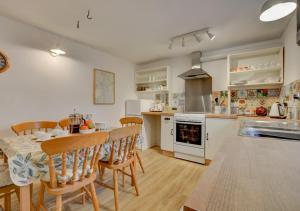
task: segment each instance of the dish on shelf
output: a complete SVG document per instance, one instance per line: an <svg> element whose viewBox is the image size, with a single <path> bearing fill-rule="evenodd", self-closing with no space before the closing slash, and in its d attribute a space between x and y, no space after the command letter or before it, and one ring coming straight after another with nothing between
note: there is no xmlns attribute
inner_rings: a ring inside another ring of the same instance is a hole
<svg viewBox="0 0 300 211"><path fill-rule="evenodd" d="M232 81L231 84L234 85L244 85L248 83L248 81L246 80L235 80L237 81Z"/></svg>

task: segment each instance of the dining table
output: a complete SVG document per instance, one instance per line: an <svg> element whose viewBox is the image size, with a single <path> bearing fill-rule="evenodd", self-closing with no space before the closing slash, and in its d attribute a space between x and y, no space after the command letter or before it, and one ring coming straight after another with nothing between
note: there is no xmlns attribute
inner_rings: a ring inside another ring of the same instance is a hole
<svg viewBox="0 0 300 211"><path fill-rule="evenodd" d="M7 160L11 179L14 184L19 187L20 201L20 211L27 211L31 209L31 204L32 200L30 196L30 185L39 180L48 174L49 170L48 163L48 158L46 154L42 151L41 146L42 141L38 140L32 133L31 135L15 136L0 138L0 148L5 156L7 157ZM108 159L111 149L111 145L107 139L107 142L104 144L100 153L100 159ZM109 132L115 128L112 127L105 130L101 130L101 132ZM72 134L67 135L72 137Z"/></svg>

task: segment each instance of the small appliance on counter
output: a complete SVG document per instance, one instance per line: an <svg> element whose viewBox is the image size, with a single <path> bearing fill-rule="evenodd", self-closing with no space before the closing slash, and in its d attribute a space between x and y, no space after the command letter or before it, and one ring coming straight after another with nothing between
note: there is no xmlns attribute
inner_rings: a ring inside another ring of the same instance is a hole
<svg viewBox="0 0 300 211"><path fill-rule="evenodd" d="M293 97L293 103L292 101L289 105L289 110L288 108L289 112L288 113L289 119L294 120L300 120L300 93L295 93Z"/></svg>
<svg viewBox="0 0 300 211"><path fill-rule="evenodd" d="M259 116L267 116L267 109L265 107L261 106L259 107L257 107L256 110L256 115Z"/></svg>
<svg viewBox="0 0 300 211"><path fill-rule="evenodd" d="M285 105L281 103L277 102L273 104L270 111L269 116L269 117L274 118L279 118L281 119L286 118L286 112Z"/></svg>
<svg viewBox="0 0 300 211"><path fill-rule="evenodd" d="M161 103L154 103L153 106L150 107L152 108L148 109L152 112L162 112L164 109L164 105Z"/></svg>

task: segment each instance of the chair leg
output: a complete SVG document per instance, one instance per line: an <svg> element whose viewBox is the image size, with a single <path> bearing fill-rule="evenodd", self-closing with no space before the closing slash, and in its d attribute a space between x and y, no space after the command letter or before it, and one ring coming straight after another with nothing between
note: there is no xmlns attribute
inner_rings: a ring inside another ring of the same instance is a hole
<svg viewBox="0 0 300 211"><path fill-rule="evenodd" d="M99 175L100 180L104 180L103 179L105 171L105 167L101 166L100 163L98 163Z"/></svg>
<svg viewBox="0 0 300 211"><path fill-rule="evenodd" d="M86 194L82 195L82 203L84 207L86 203L86 199L85 195ZM81 193L85 193L85 191L82 187L81 192Z"/></svg>
<svg viewBox="0 0 300 211"><path fill-rule="evenodd" d="M31 205L30 210L33 211L34 211L33 197L33 184L34 183L30 184L30 195Z"/></svg>
<svg viewBox="0 0 300 211"><path fill-rule="evenodd" d="M122 173L122 185L124 189L125 187L125 175L126 174ZM122 168L123 173L125 170L125 168Z"/></svg>
<svg viewBox="0 0 300 211"><path fill-rule="evenodd" d="M38 199L37 211L41 210L42 207L44 202L44 198L45 186L43 183L41 183L39 192Z"/></svg>
<svg viewBox="0 0 300 211"><path fill-rule="evenodd" d="M117 170L113 170L113 174L114 186L114 190L115 206L115 210L117 211L119 210L119 206L118 193L118 175Z"/></svg>
<svg viewBox="0 0 300 211"><path fill-rule="evenodd" d="M100 209L98 199L96 193L95 187L93 181L90 185L91 194L92 198L93 206L95 211L99 211Z"/></svg>
<svg viewBox="0 0 300 211"><path fill-rule="evenodd" d="M133 183L134 184L137 196L139 196L139 191L137 183L136 174L136 172L134 168L133 164L131 164L130 167L132 177Z"/></svg>
<svg viewBox="0 0 300 211"><path fill-rule="evenodd" d="M58 195L57 197L56 195L56 209L54 210L58 211L62 211L62 195Z"/></svg>
<svg viewBox="0 0 300 211"><path fill-rule="evenodd" d="M136 153L138 161L143 173L145 173L144 167L143 164L141 157L141 156L138 151Z"/></svg>
<svg viewBox="0 0 300 211"><path fill-rule="evenodd" d="M9 193L5 194L4 203L5 211L10 211L11 209L11 195L12 194Z"/></svg>

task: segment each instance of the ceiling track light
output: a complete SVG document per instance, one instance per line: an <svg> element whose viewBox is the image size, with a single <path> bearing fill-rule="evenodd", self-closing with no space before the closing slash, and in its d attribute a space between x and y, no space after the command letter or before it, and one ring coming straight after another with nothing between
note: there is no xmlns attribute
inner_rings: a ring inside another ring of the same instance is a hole
<svg viewBox="0 0 300 211"><path fill-rule="evenodd" d="M171 39L169 45L168 49L170 49L171 50L173 45L173 41L174 43L173 39Z"/></svg>
<svg viewBox="0 0 300 211"><path fill-rule="evenodd" d="M193 34L194 37L197 41L199 44L201 42L200 38L196 35L198 34Z"/></svg>
<svg viewBox="0 0 300 211"><path fill-rule="evenodd" d="M289 15L293 12L294 12L297 7L297 0L267 0L263 5L261 11L259 19L263 22L269 22L278 20L283 18Z"/></svg>
<svg viewBox="0 0 300 211"><path fill-rule="evenodd" d="M215 35L211 33L208 31L206 31L207 34L210 40L214 40L215 39Z"/></svg>
<svg viewBox="0 0 300 211"><path fill-rule="evenodd" d="M172 49L176 41L181 42L181 46L184 47L186 46L186 42L185 42L187 37L193 37L199 44L202 41L200 37L201 37L201 35L205 34L210 38L208 39L213 40L216 36L213 34L209 32L209 28L204 28L202 29L190 32L183 34L170 38L170 42L168 48L168 49Z"/></svg>

